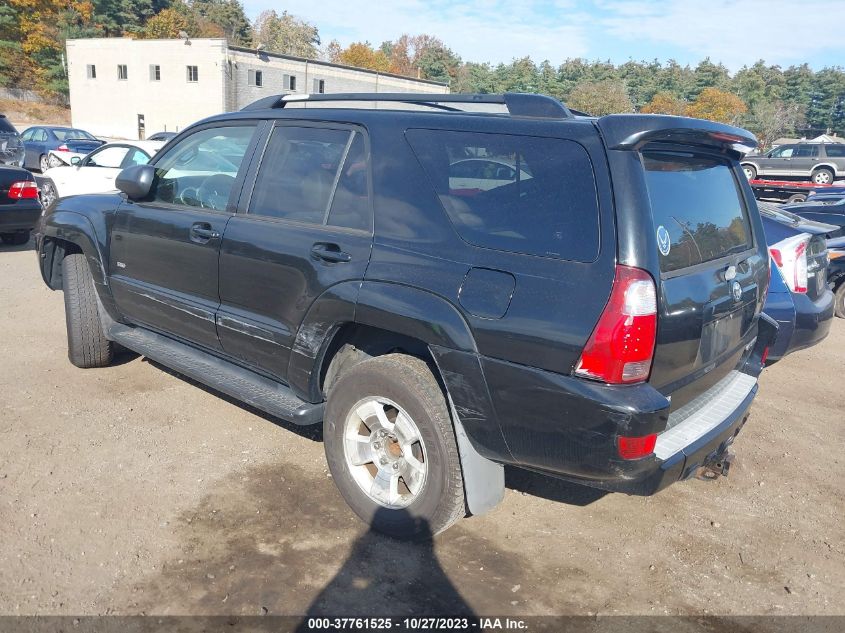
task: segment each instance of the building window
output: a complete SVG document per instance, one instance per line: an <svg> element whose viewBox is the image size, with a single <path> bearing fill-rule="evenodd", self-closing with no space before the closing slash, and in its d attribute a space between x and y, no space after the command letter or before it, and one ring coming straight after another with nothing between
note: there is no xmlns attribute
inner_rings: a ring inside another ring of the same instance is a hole
<svg viewBox="0 0 845 633"><path fill-rule="evenodd" d="M313 79L313 94L320 94L325 93L325 80L319 79Z"/></svg>
<svg viewBox="0 0 845 633"><path fill-rule="evenodd" d="M193 83L198 82L198 66L192 65L187 65L187 81Z"/></svg>
<svg viewBox="0 0 845 633"><path fill-rule="evenodd" d="M87 67L87 78L90 79L96 79L96 66L93 64L88 64Z"/></svg>
<svg viewBox="0 0 845 633"><path fill-rule="evenodd" d="M283 75L283 89L292 91L296 91L296 75Z"/></svg>
<svg viewBox="0 0 845 633"><path fill-rule="evenodd" d="M117 65L118 75L118 80L128 80L128 74L127 65Z"/></svg>
<svg viewBox="0 0 845 633"><path fill-rule="evenodd" d="M150 65L149 69L150 71L150 81L160 81L161 78L160 65Z"/></svg>
<svg viewBox="0 0 845 633"><path fill-rule="evenodd" d="M258 70L248 70L248 85L251 86L259 87L263 86L263 75L262 71Z"/></svg>

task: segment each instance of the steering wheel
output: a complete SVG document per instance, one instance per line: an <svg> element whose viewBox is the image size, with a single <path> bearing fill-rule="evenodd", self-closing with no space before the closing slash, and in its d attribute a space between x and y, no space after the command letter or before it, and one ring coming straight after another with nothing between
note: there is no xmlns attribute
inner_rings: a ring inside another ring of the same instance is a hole
<svg viewBox="0 0 845 633"><path fill-rule="evenodd" d="M224 210L227 204L232 187L235 181L233 177L226 174L215 174L205 179L197 189L196 192L197 198L201 207L217 210Z"/></svg>
<svg viewBox="0 0 845 633"><path fill-rule="evenodd" d="M199 196L198 189L197 187L187 187L180 191L177 197L179 202L187 206L197 206L201 207L204 206Z"/></svg>

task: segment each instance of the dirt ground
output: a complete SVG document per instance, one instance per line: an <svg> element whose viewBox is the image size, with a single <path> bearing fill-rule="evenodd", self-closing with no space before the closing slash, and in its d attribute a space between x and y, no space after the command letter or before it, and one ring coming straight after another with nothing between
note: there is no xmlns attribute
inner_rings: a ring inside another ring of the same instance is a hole
<svg viewBox="0 0 845 633"><path fill-rule="evenodd" d="M429 544L410 546L370 533L344 504L327 473L318 429L295 429L195 385L141 358L123 357L107 370L77 370L67 361L62 296L42 285L30 247L0 247L0 522L0 614L275 614L332 613L374 615L388 613L568 614L845 614L845 514L842 383L845 372L845 321L836 321L829 339L815 349L799 352L764 372L751 419L735 444L737 459L729 478L713 483L694 481L676 484L651 499L605 494L518 471L509 471L506 499L492 514L464 520Z"/></svg>

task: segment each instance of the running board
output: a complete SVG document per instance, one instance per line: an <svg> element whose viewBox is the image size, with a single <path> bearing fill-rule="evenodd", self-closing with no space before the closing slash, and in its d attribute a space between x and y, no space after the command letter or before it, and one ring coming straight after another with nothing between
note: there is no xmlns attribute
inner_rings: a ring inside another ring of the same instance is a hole
<svg viewBox="0 0 845 633"><path fill-rule="evenodd" d="M272 415L297 425L309 425L322 422L324 403L314 404L302 400L288 387L259 375L253 372L184 344L144 329L115 324L109 330L109 338L129 349L195 380Z"/></svg>

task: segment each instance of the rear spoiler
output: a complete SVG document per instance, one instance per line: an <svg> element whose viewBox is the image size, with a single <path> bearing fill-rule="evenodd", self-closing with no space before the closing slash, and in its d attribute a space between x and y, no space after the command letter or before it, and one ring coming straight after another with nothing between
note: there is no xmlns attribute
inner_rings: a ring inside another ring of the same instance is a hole
<svg viewBox="0 0 845 633"><path fill-rule="evenodd" d="M706 147L729 152L737 158L758 145L756 137L746 130L728 125L700 119L665 115L635 114L615 114L602 117L596 120L596 124L603 136L608 149L625 150L639 150L646 144L659 142Z"/></svg>

